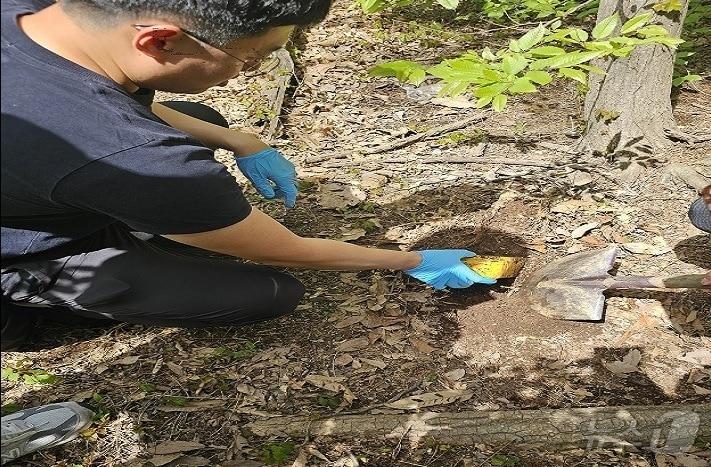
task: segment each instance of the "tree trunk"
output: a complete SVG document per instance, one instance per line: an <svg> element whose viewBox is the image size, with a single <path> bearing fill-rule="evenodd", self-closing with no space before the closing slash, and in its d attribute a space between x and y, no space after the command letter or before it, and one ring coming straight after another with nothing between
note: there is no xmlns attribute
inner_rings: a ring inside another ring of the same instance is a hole
<svg viewBox="0 0 711 467"><path fill-rule="evenodd" d="M591 74L584 112L587 123L587 129L579 144L579 149L608 156L614 155L631 156L652 153L667 146L670 142L665 135L665 129L675 129L675 125L670 98L675 50L663 45L644 45L636 48L628 58L607 58L596 64L607 71L606 75ZM654 2L643 0L601 0L598 12L598 22L618 11L622 23L639 13L649 11ZM681 0L682 6L681 11L666 15L656 14L651 23L662 25L674 37L679 37L690 0Z"/></svg>
<svg viewBox="0 0 711 467"><path fill-rule="evenodd" d="M377 440L378 441L407 439L413 445L434 441L439 444L468 445L482 444L549 450L589 448L644 446L665 451L682 451L692 445L696 439L704 439L711 435L711 404L679 404L673 405L580 408L498 411L472 411L460 412L360 415L336 416L315 420L305 416L287 416L255 421L246 425L247 430L257 436L323 437L327 436Z"/></svg>

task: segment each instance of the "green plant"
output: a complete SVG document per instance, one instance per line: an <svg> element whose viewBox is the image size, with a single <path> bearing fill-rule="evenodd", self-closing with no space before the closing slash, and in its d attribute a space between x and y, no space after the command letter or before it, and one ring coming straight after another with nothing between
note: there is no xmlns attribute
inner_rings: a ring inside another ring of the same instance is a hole
<svg viewBox="0 0 711 467"><path fill-rule="evenodd" d="M284 463L291 457L295 450L295 445L291 442L271 442L264 445L262 452L262 458L265 464L274 465L279 465Z"/></svg>
<svg viewBox="0 0 711 467"><path fill-rule="evenodd" d="M8 403L1 406L1 416L5 416L16 412L22 409L22 408L23 407L18 404L14 403Z"/></svg>
<svg viewBox="0 0 711 467"><path fill-rule="evenodd" d="M480 51L470 51L457 58L447 60L427 68L416 62L400 60L378 65L371 70L373 76L391 76L418 86L429 76L441 80L444 84L440 94L456 96L465 93L471 93L478 99L476 106L480 108L491 106L496 112L504 109L510 96L536 92L540 86L547 85L557 78L572 80L586 86L588 72L604 74L603 70L589 64L591 60L608 56L627 57L635 47L652 44L662 44L673 48L684 41L671 37L663 27L655 24L649 24L653 13L643 13L635 16L621 25L617 13L598 23L590 33L578 27L563 27L559 19L549 26L539 25L519 38L511 41L507 47L495 52L487 47Z"/></svg>
<svg viewBox="0 0 711 467"><path fill-rule="evenodd" d="M701 75L692 72L697 54L698 47L708 47L711 43L711 27L711 4L702 0L690 0L687 14L684 21L682 38L686 41L680 45L675 58L675 64L673 82L674 87L682 86L686 82L698 81L702 79Z"/></svg>
<svg viewBox="0 0 711 467"><path fill-rule="evenodd" d="M317 405L325 407L332 409L335 409L341 405L342 401L341 397L338 395L330 395L327 394L323 395L319 395L316 400Z"/></svg>
<svg viewBox="0 0 711 467"><path fill-rule="evenodd" d="M214 350L214 355L219 358L224 358L238 360L250 358L259 352L257 346L254 342L248 341L239 349L234 349L226 347L219 347Z"/></svg>
<svg viewBox="0 0 711 467"><path fill-rule="evenodd" d="M57 376L41 369L36 369L30 368L32 362L28 360L21 360L9 367L3 367L1 370L2 379L9 381L19 381L29 385L43 385L54 384L57 380Z"/></svg>
<svg viewBox="0 0 711 467"><path fill-rule="evenodd" d="M165 405L177 407L184 407L188 401L186 397L180 396L162 396L162 401Z"/></svg>
<svg viewBox="0 0 711 467"><path fill-rule="evenodd" d="M146 393L151 393L156 391L156 387L154 384L146 382L142 382L138 384L138 386L139 390Z"/></svg>

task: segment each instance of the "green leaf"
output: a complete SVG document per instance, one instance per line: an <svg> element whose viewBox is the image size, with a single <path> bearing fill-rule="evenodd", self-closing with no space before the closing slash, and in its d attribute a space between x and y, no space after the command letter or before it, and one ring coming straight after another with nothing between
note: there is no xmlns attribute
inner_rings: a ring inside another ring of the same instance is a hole
<svg viewBox="0 0 711 467"><path fill-rule="evenodd" d="M22 408L23 407L18 404L10 402L1 406L1 414L3 417L18 411L22 409Z"/></svg>
<svg viewBox="0 0 711 467"><path fill-rule="evenodd" d="M528 64L528 60L521 55L508 55L503 58L502 63L502 70L510 75L515 75L524 69L525 69Z"/></svg>
<svg viewBox="0 0 711 467"><path fill-rule="evenodd" d="M579 82L582 84L587 84L587 74L580 70L571 68L560 68L558 71L561 76L569 78Z"/></svg>
<svg viewBox="0 0 711 467"><path fill-rule="evenodd" d="M620 34L627 34L636 30L647 24L654 14L650 12L645 14L637 15L625 22L622 26L620 30Z"/></svg>
<svg viewBox="0 0 711 467"><path fill-rule="evenodd" d="M453 10L457 8L459 4L459 0L436 0L440 5L446 9L451 10Z"/></svg>
<svg viewBox="0 0 711 467"><path fill-rule="evenodd" d="M395 77L401 82L405 82L417 85L421 84L424 80L426 76L426 73L420 64L412 61L402 60L398 60L399 61L385 62L374 67L368 72L372 76L382 76Z"/></svg>
<svg viewBox="0 0 711 467"><path fill-rule="evenodd" d="M636 31L636 34L645 37L663 36L667 36L668 32L663 26L657 25L648 25Z"/></svg>
<svg viewBox="0 0 711 467"><path fill-rule="evenodd" d="M19 372L12 368L7 367L6 369L5 367L1 369L1 375L2 379L9 381L16 381L18 380L20 375Z"/></svg>
<svg viewBox="0 0 711 467"><path fill-rule="evenodd" d="M494 61L498 59L492 52L490 48L489 47L485 47L482 51L481 53L482 57L483 58L489 61Z"/></svg>
<svg viewBox="0 0 711 467"><path fill-rule="evenodd" d="M601 68L596 66L584 64L579 64L581 65L576 65L580 68L589 72L602 75L604 75L607 73Z"/></svg>
<svg viewBox="0 0 711 467"><path fill-rule="evenodd" d="M664 0L657 3L652 7L655 11L659 12L670 13L674 11L680 11L682 7L681 0Z"/></svg>
<svg viewBox="0 0 711 467"><path fill-rule="evenodd" d="M474 95L479 98L483 98L487 97L492 98L500 94L506 90L510 85L509 83L497 83L477 88L474 92Z"/></svg>
<svg viewBox="0 0 711 467"><path fill-rule="evenodd" d="M569 35L573 39L580 42L584 42L588 40L589 36L587 32L585 30L578 28L571 30Z"/></svg>
<svg viewBox="0 0 711 467"><path fill-rule="evenodd" d="M587 62L601 56L605 52L597 51L590 51L582 52L577 51L573 52L570 52L563 55L538 60L530 64L529 68L533 70L538 70L546 68L567 68Z"/></svg>
<svg viewBox="0 0 711 467"><path fill-rule="evenodd" d="M452 82L447 82L442 88L439 93L440 95L445 96L451 96L455 97L461 95L468 89L469 83L464 82L460 81L454 81Z"/></svg>
<svg viewBox="0 0 711 467"><path fill-rule="evenodd" d="M529 52L534 56L539 57L550 57L564 54L567 52L562 48L554 46L542 46L530 50Z"/></svg>
<svg viewBox="0 0 711 467"><path fill-rule="evenodd" d="M264 446L262 453L262 459L266 465L282 465L291 457L295 450L295 444L291 442L270 442Z"/></svg>
<svg viewBox="0 0 711 467"><path fill-rule="evenodd" d="M619 17L618 13L614 13L614 14L604 19L597 24L594 28L592 32L593 38L598 39L604 39L612 34L619 23Z"/></svg>
<svg viewBox="0 0 711 467"><path fill-rule="evenodd" d="M674 48L680 44L684 43L685 41L681 39L672 37L653 37L655 38L651 38L654 42L662 44L667 46L671 48Z"/></svg>
<svg viewBox="0 0 711 467"><path fill-rule="evenodd" d="M508 99L506 95L501 94L496 96L492 99L492 107L495 111L499 112L503 110L505 107Z"/></svg>
<svg viewBox="0 0 711 467"><path fill-rule="evenodd" d="M672 84L676 87L680 86L686 82L692 82L701 80L703 78L699 75L695 74L689 74L682 76L678 77L673 80Z"/></svg>
<svg viewBox="0 0 711 467"><path fill-rule="evenodd" d="M490 96L486 97L483 97L478 99L475 105L475 108L482 108L489 104L492 100L493 98Z"/></svg>
<svg viewBox="0 0 711 467"><path fill-rule="evenodd" d="M549 84L552 80L552 76L548 72L539 70L532 70L526 73L525 77L534 82L538 84L543 85Z"/></svg>
<svg viewBox="0 0 711 467"><path fill-rule="evenodd" d="M525 51L530 49L537 44L541 42L547 32L546 28L540 25L535 28L527 32L525 35L518 39L518 46L520 50Z"/></svg>
<svg viewBox="0 0 711 467"><path fill-rule="evenodd" d="M537 90L536 86L527 78L519 78L514 80L513 84L508 88L508 92L515 94L528 93L536 92Z"/></svg>
<svg viewBox="0 0 711 467"><path fill-rule="evenodd" d="M387 5L384 0L360 0L359 3L362 9L365 13L370 14L375 13L384 9Z"/></svg>

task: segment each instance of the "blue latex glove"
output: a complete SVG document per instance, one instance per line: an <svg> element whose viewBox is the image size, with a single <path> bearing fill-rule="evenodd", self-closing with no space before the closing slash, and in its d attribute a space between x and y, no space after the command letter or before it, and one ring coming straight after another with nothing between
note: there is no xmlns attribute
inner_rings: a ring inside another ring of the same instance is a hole
<svg viewBox="0 0 711 467"><path fill-rule="evenodd" d="M496 280L481 276L464 264L460 259L477 255L467 250L446 249L448 250L424 250L417 252L423 257L420 265L412 269L403 272L433 287L439 291L446 287L455 288L467 288L475 283L484 284L495 284Z"/></svg>
<svg viewBox="0 0 711 467"><path fill-rule="evenodd" d="M280 152L273 148L267 148L249 156L235 158L237 166L240 170L250 181L261 195L268 199L283 198L286 206L290 208L295 206L297 194L296 173L294 165L283 156Z"/></svg>

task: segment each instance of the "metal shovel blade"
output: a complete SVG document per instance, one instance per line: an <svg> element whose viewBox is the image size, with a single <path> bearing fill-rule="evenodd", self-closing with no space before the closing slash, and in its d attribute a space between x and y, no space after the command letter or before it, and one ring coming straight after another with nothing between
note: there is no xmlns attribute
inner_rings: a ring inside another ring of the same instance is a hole
<svg viewBox="0 0 711 467"><path fill-rule="evenodd" d="M534 310L546 316L560 319L571 320L599 321L603 318L605 298L603 293L608 287L605 281L610 277L608 272L613 266L619 250L614 245L604 249L576 253L553 261L535 272L527 279L522 288Z"/></svg>

